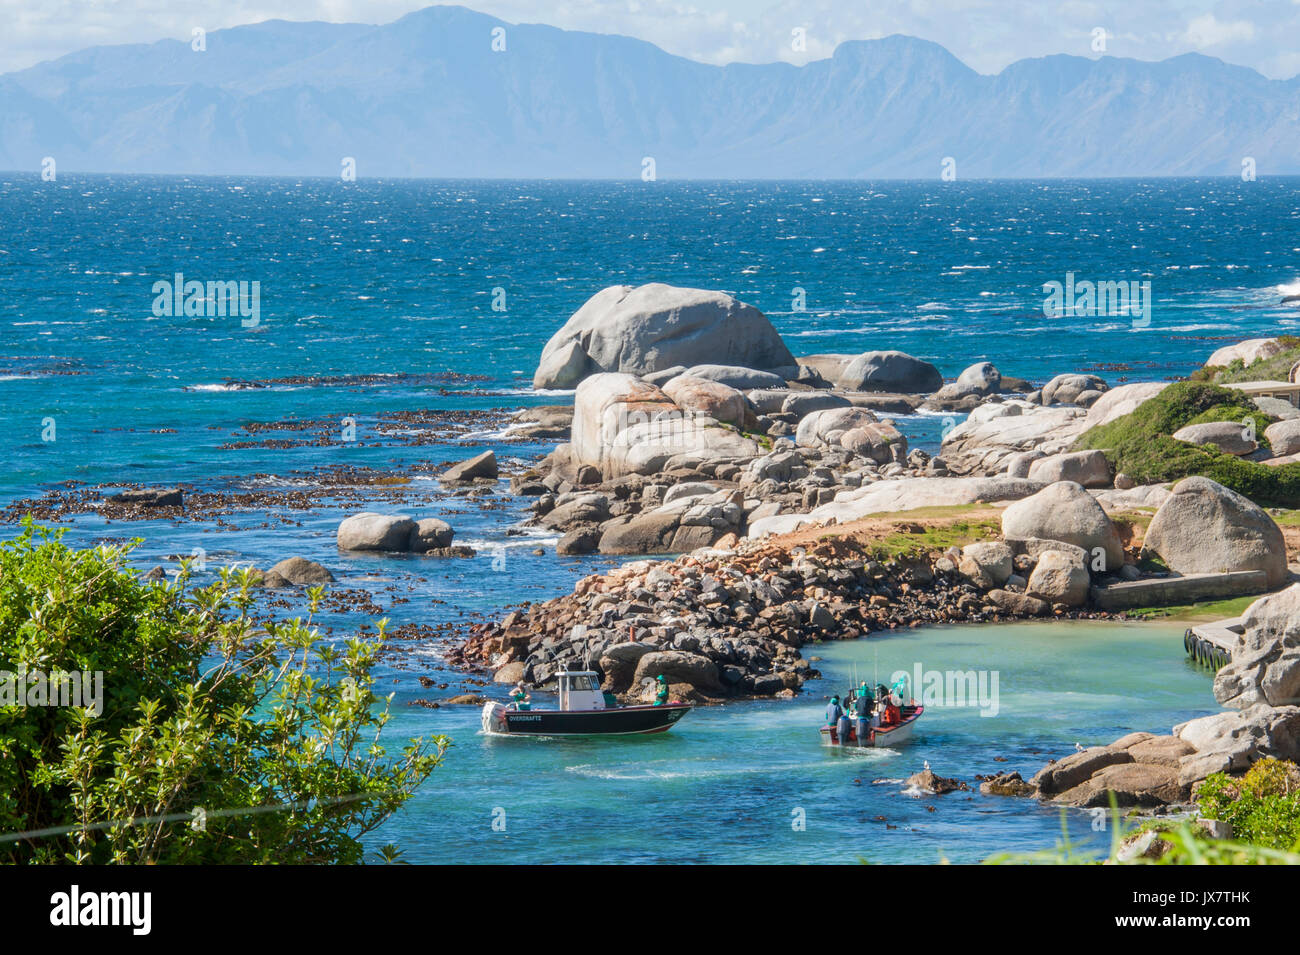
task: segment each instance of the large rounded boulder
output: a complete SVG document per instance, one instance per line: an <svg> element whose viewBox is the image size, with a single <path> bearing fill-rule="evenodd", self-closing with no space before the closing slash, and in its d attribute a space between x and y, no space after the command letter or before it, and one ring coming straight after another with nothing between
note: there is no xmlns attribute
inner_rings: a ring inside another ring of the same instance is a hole
<svg viewBox="0 0 1300 955"><path fill-rule="evenodd" d="M337 530L337 545L340 550L358 551L406 552L410 549L412 535L417 529L417 523L406 515L387 515L371 512L363 512L344 518Z"/></svg>
<svg viewBox="0 0 1300 955"><path fill-rule="evenodd" d="M1209 445L1225 453L1240 456L1251 454L1258 448L1257 442L1244 425L1237 422L1205 422L1186 426L1174 432L1172 436L1175 440L1200 446Z"/></svg>
<svg viewBox="0 0 1300 955"><path fill-rule="evenodd" d="M1143 548L1158 555L1170 569L1182 574L1264 570L1269 589L1281 586L1288 577L1285 542L1281 530L1265 511L1242 495L1204 477L1194 476L1181 480L1156 513L1145 535Z"/></svg>
<svg viewBox="0 0 1300 955"><path fill-rule="evenodd" d="M1045 406L1056 404L1091 404L1093 400L1099 400L1100 394L1106 391L1108 386L1102 379L1095 375L1066 373L1055 376L1043 388L1041 394L1041 403ZM1093 395L1092 400L1080 400L1083 395Z"/></svg>
<svg viewBox="0 0 1300 955"><path fill-rule="evenodd" d="M1033 495L1013 503L1004 510L1002 517L1002 536L1009 540L1043 539L1068 543L1085 549L1091 566L1099 551L1105 555L1104 569L1118 570L1124 563L1123 547L1118 532L1098 501L1079 484L1071 481L1061 481L1050 485Z"/></svg>
<svg viewBox="0 0 1300 955"><path fill-rule="evenodd" d="M637 287L613 286L596 293L555 333L544 348L533 383L535 388L573 388L586 376L599 372L621 372L640 376L678 366L688 367L707 362L796 375L797 362L767 318L757 309L720 292L651 283Z"/></svg>
<svg viewBox="0 0 1300 955"><path fill-rule="evenodd" d="M836 383L839 388L852 391L885 392L908 394L928 394L939 390L943 384L942 375L933 364L899 351L871 351L856 357L843 368Z"/></svg>
<svg viewBox="0 0 1300 955"><path fill-rule="evenodd" d="M689 374L683 374L672 379L663 386L663 391L679 408L707 415L721 422L743 425L746 418L747 403L742 392L726 384Z"/></svg>
<svg viewBox="0 0 1300 955"><path fill-rule="evenodd" d="M1111 468L1103 452L1097 449L1079 452L1071 452L1037 458L1029 464L1027 475L1030 479L1049 484L1065 481L1072 481L1088 488L1105 488L1112 484Z"/></svg>
<svg viewBox="0 0 1300 955"><path fill-rule="evenodd" d="M813 412L804 417L799 423L795 437L796 444L802 447L813 447L833 443L839 435L854 429L875 425L880 421L870 409L851 407L831 408Z"/></svg>
<svg viewBox="0 0 1300 955"><path fill-rule="evenodd" d="M1264 434L1270 445L1274 455L1285 456L1300 453L1300 417L1291 419L1278 421L1272 424L1265 430Z"/></svg>
<svg viewBox="0 0 1300 955"><path fill-rule="evenodd" d="M1090 585L1090 574L1076 554L1058 550L1047 550L1041 554L1028 580L1025 591L1028 595L1052 604L1059 603L1072 607L1082 606L1088 599Z"/></svg>

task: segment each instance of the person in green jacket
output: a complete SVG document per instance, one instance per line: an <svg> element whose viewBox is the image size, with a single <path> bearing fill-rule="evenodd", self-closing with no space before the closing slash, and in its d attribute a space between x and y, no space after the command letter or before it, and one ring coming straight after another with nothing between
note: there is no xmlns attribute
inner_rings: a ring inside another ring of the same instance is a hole
<svg viewBox="0 0 1300 955"><path fill-rule="evenodd" d="M669 687L665 675L661 674L656 677L658 688L655 701L653 705L658 706L664 705L668 702L669 694Z"/></svg>
<svg viewBox="0 0 1300 955"><path fill-rule="evenodd" d="M510 695L517 711L526 711L530 709L530 697L525 687L524 681L519 681Z"/></svg>

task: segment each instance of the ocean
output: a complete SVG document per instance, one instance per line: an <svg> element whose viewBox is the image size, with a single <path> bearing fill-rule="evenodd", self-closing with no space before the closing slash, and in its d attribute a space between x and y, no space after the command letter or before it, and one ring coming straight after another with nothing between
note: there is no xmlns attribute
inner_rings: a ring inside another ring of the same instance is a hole
<svg viewBox="0 0 1300 955"><path fill-rule="evenodd" d="M58 181L0 172L0 538L14 536L22 502L40 499L74 544L138 538L137 563L175 567L173 556L201 554L207 576L224 563L270 564L296 553L325 563L361 602L339 601L322 619L337 639L380 610L397 624L447 628L520 602L556 596L612 558L556 558L551 537L514 528L527 512L504 492L477 499L444 493L431 477L444 464L492 446L506 465L520 465L552 447L511 437L508 412L572 397L532 392L530 379L543 343L591 294L608 285L657 281L725 290L765 311L796 354L898 349L932 361L950 378L979 359L1040 383L1058 372L1087 371L1116 383L1186 375L1223 343L1300 329L1300 310L1279 300L1300 290L1300 178L985 182L470 182L59 175ZM445 635L406 641L403 654L385 663L405 733L451 732L457 744L425 788L388 827L420 862L495 859L503 842L475 823L493 800L522 799L550 821L546 839L511 836L509 861L669 859L820 861L847 851L885 860L898 854L854 804L913 805L887 785L847 791L822 806L839 814L823 840L763 844L751 820L778 779L836 788L849 773L897 778L919 768L920 750L862 770L819 750L814 733L827 687L813 682L799 699L696 712L667 738L623 748L526 747L477 737L477 710L406 705L468 686L442 663ZM1130 726L1165 731L1173 720L1210 711L1209 680L1185 666L1176 627L1147 625L1089 637L1167 675L1157 703L1136 680L1118 697L1087 671L1102 649L1041 634L1031 672L1046 674L1033 691L1055 696L1011 730L976 723L936 733L923 751L938 773L995 771L990 759L1013 731L1022 768ZM447 519L478 555L467 560L339 555L331 535L346 512L394 509ZM1054 811L1022 811L962 794L942 807L969 828L925 847L975 859L1006 845L1049 847L1060 828ZM110 521L67 505L81 486L188 484L195 520ZM1066 280L1151 283L1149 322L1126 315L1044 315L1044 284ZM158 287L184 281L256 283L256 314L167 314ZM935 449L943 417L921 414L897 419L914 446ZM1015 671L1017 642L992 630L970 631L974 644L1006 650ZM702 823L718 803L739 805L734 825ZM874 641L826 648L827 659L866 652ZM415 676L431 675L448 690L422 689ZM956 666L960 656L941 651L932 665ZM663 818L695 819L676 831ZM1077 680L1089 702L1069 696Z"/></svg>

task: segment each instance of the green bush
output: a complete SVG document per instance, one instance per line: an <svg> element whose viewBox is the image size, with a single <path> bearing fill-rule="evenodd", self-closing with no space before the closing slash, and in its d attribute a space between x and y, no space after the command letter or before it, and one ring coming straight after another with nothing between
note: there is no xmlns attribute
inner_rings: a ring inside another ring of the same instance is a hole
<svg viewBox="0 0 1300 955"><path fill-rule="evenodd" d="M1257 761L1243 777L1235 778L1219 773L1212 775L1198 786L1195 797L1205 818L1227 821L1232 825L1235 839L1266 848L1290 851L1300 851L1300 769L1295 763L1268 758Z"/></svg>
<svg viewBox="0 0 1300 955"><path fill-rule="evenodd" d="M371 671L383 639L353 640L341 646L323 644L309 619L258 625L251 618L250 571L223 571L218 583L186 592L188 567L173 584L141 582L126 562L131 546L74 550L28 521L19 537L0 545L0 687L40 686L34 674L101 673L98 705L56 706L36 695L0 695L0 863L351 863L363 860L362 838L397 810L440 761L449 741L444 738L406 740L400 754L390 757L379 741L391 700L374 696ZM310 591L313 614L323 592Z"/></svg>
<svg viewBox="0 0 1300 955"><path fill-rule="evenodd" d="M1300 463L1271 467L1211 449L1173 440L1172 434L1188 424L1216 421L1253 421L1262 446L1264 429L1274 420L1249 403L1240 392L1202 382L1186 381L1173 383L1128 414L1086 432L1076 441L1075 450L1101 449L1117 472L1125 472L1139 483L1169 483L1191 475L1205 476L1267 507L1300 508Z"/></svg>

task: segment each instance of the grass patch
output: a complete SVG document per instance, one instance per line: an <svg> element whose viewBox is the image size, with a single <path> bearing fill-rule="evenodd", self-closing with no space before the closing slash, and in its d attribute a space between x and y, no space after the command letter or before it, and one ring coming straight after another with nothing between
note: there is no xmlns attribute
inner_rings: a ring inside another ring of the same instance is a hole
<svg viewBox="0 0 1300 955"><path fill-rule="evenodd" d="M1126 611L1129 616L1141 619L1207 617L1222 619L1241 616L1250 605L1260 599L1264 595L1253 595L1184 605L1137 608Z"/></svg>
<svg viewBox="0 0 1300 955"><path fill-rule="evenodd" d="M946 525L928 526L914 525L910 528L900 529L874 541L872 547L874 559L882 560L946 550L954 546L960 547L970 543L997 537L1000 531L1000 522L993 519L972 521L958 520Z"/></svg>
<svg viewBox="0 0 1300 955"><path fill-rule="evenodd" d="M1102 450L1116 471L1126 473L1140 484L1168 483L1193 475L1205 476L1267 507L1300 508L1300 463L1273 467L1228 455L1211 448L1194 446L1171 438L1173 433L1188 424L1215 421L1252 421L1261 442L1264 429L1274 420L1254 407L1239 392L1203 382L1186 381L1174 383L1130 413L1107 424L1090 429L1076 441L1075 450Z"/></svg>

